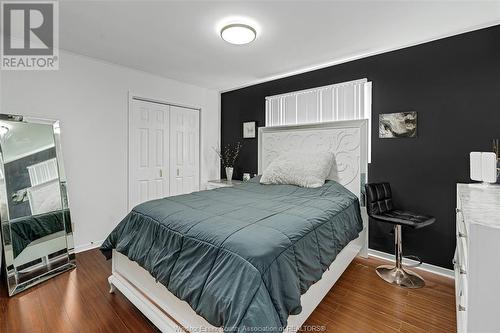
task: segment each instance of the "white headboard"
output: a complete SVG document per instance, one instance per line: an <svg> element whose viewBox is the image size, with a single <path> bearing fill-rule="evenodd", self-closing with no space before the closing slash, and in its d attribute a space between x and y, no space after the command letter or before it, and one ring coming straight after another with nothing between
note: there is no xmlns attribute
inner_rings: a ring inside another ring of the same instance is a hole
<svg viewBox="0 0 500 333"><path fill-rule="evenodd" d="M364 190L362 190L367 179L367 155L368 147L367 132L368 120L351 120L302 125L267 127L260 127L258 138L258 174L262 173L272 160L282 153L294 150L313 150L320 151L325 150L333 152L335 156L335 162L328 179L337 181L359 197L360 203L364 206Z"/></svg>

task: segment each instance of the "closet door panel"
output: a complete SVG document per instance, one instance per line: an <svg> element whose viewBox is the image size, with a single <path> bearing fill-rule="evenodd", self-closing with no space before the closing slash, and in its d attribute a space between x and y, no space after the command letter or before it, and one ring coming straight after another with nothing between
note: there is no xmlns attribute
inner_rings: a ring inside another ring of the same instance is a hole
<svg viewBox="0 0 500 333"><path fill-rule="evenodd" d="M170 115L171 119L170 123L171 125L170 131L172 136L171 143L171 157L170 161L171 169L171 195L176 195L189 193L199 190L199 111L186 108L176 107L172 106Z"/></svg>
<svg viewBox="0 0 500 333"><path fill-rule="evenodd" d="M169 137L169 106L161 104L146 102L144 101L132 100L129 118L129 208L132 208L138 204L146 201L165 197L169 195L168 173Z"/></svg>

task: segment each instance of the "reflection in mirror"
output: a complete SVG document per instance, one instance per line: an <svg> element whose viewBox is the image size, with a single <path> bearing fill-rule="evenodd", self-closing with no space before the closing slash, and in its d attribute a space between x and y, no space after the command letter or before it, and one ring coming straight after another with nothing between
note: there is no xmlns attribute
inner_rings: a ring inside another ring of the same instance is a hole
<svg viewBox="0 0 500 333"><path fill-rule="evenodd" d="M60 145L60 131L58 122L34 119L25 119L20 121L4 115L0 117L0 144L2 169L0 167L0 210L2 225L2 236L7 272L7 283L11 295L21 291L54 275L74 267L74 260L71 222L66 190L66 183Z"/></svg>

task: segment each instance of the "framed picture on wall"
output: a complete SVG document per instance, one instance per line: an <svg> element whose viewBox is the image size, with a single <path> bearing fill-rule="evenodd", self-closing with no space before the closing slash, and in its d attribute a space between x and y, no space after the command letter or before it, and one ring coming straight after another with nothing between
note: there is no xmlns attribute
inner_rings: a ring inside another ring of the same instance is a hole
<svg viewBox="0 0 500 333"><path fill-rule="evenodd" d="M256 131L255 126L256 128L256 122L254 121L250 122L244 122L243 125L243 138L255 138L256 136Z"/></svg>
<svg viewBox="0 0 500 333"><path fill-rule="evenodd" d="M379 114L379 138L413 138L417 137L417 112L413 111L408 112L403 112L384 114Z"/></svg>

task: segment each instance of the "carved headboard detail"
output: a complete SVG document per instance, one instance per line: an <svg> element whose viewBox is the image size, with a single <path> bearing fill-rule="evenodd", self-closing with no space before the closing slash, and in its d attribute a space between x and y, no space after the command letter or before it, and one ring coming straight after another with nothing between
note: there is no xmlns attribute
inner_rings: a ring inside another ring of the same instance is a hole
<svg viewBox="0 0 500 333"><path fill-rule="evenodd" d="M334 165L328 178L337 181L359 197L363 204L362 188L367 178L367 120L354 120L295 126L263 127L259 128L259 148L258 169L259 175L278 156L284 152L295 151L330 151L334 153L335 157Z"/></svg>

